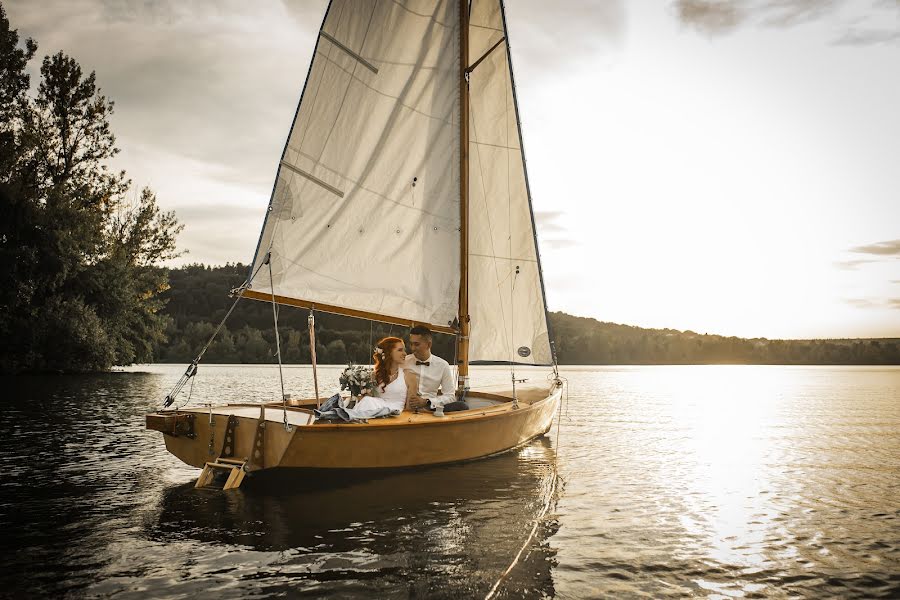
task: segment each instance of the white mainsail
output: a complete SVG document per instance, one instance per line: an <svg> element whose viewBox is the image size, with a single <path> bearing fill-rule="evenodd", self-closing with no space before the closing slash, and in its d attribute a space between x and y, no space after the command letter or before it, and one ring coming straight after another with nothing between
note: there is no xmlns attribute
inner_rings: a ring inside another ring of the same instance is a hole
<svg viewBox="0 0 900 600"><path fill-rule="evenodd" d="M470 13L469 44L470 63L474 65L469 77L469 212L469 285L471 325L469 356L471 361L507 361L531 364L551 364L552 358L547 323L542 279L525 168L503 8L500 0L473 0Z"/></svg>
<svg viewBox="0 0 900 600"><path fill-rule="evenodd" d="M459 24L456 0L386 1L362 0L333 0L324 19L310 71L278 172L277 181L253 265L252 290L299 300L445 326L458 315L460 199L459 194ZM266 268L259 268L271 251L272 282Z"/></svg>
<svg viewBox="0 0 900 600"><path fill-rule="evenodd" d="M284 153L253 265L251 291L314 305L349 314L356 312L445 327L460 315L461 176L460 171L460 0L332 0L325 18L307 80ZM468 268L469 360L549 365L552 361L541 273L524 162L501 0L472 0L469 21ZM270 255L272 278L264 265Z"/></svg>

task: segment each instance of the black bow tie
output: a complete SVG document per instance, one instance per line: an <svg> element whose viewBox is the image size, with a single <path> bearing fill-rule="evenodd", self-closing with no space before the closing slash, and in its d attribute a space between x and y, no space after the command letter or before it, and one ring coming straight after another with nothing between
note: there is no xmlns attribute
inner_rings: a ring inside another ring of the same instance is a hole
<svg viewBox="0 0 900 600"><path fill-rule="evenodd" d="M428 361L418 361L417 359L416 363L417 367L419 365L430 366L430 362Z"/></svg>

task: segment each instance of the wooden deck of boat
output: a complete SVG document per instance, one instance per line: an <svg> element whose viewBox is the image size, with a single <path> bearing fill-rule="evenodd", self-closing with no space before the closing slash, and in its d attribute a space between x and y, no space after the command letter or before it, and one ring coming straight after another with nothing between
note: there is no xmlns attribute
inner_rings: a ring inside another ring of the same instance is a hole
<svg viewBox="0 0 900 600"><path fill-rule="evenodd" d="M469 400L474 404L482 404L468 410L446 413L445 417L435 417L431 411L403 411L399 416L371 419L363 423L315 422L311 409L315 407L315 401L311 399L302 401L296 405L288 406L287 415L289 424L297 426L313 426L317 428L338 427L391 427L411 424L420 425L476 419L513 410L512 406L513 392L511 387L505 388L499 387L488 390L471 390ZM211 407L214 415L230 415L249 418L259 418L260 407L266 406L266 421L281 422L283 418L282 404L277 402L263 404L251 403L235 403ZM521 406L545 399L550 392L549 386L530 385L516 388L516 396ZM181 411L202 414L210 410L206 407L191 407Z"/></svg>
<svg viewBox="0 0 900 600"><path fill-rule="evenodd" d="M315 424L315 428L338 427L395 427L409 424L418 425L426 425L477 419L506 413L514 409L512 405L513 394L511 388L505 389L493 389L489 392L473 390L470 396L472 400L482 399L494 401L494 404L472 408L468 410L446 413L444 417L436 417L431 411L423 410L418 412L406 410L397 416L371 419L364 423L334 423L328 422ZM516 395L520 405L529 405L544 399L550 394L550 387L529 386L516 389Z"/></svg>

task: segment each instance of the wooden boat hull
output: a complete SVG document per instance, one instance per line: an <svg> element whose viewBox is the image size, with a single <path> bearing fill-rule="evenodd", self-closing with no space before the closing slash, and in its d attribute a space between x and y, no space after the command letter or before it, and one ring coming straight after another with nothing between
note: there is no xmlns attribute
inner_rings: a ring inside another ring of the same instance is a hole
<svg viewBox="0 0 900 600"><path fill-rule="evenodd" d="M471 391L470 397L490 400L493 405L436 417L427 412L416 414L407 411L396 417L372 420L359 424L313 424L310 411L300 408L288 409L289 420L295 424L287 431L282 422L284 413L279 406L264 407L264 421L259 420L260 405L228 405L212 408L212 420L207 409L200 408L179 412L176 422L172 412L147 415L147 428L164 431L167 449L185 463L199 468L222 456L248 459L247 470L279 468L354 469L411 467L472 460L508 450L548 431L561 400L562 386L555 383L549 388L525 388L519 391L517 407L512 401L511 391L490 393ZM260 423L264 423L261 445L257 435ZM184 423L185 418L193 422L189 433ZM226 444L226 431L230 429L231 433ZM258 453L252 458L255 443Z"/></svg>

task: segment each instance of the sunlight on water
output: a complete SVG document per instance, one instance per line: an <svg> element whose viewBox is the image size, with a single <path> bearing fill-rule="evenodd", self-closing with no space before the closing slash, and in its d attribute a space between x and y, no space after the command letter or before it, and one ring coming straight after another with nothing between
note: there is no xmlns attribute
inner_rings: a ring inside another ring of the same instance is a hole
<svg viewBox="0 0 900 600"><path fill-rule="evenodd" d="M693 366L689 367L619 367L563 370L573 383L558 454L567 489L560 501L560 531L550 542L558 547L557 590L574 597L652 592L651 596L766 597L797 594L872 597L898 591L900 570L885 570L883 562L900 560L900 426L900 368L864 368Z"/></svg>
<svg viewBox="0 0 900 600"><path fill-rule="evenodd" d="M690 535L707 538L711 556L714 560L747 567L761 567L766 557L750 549L758 548L773 524L765 517L763 492L770 486L764 465L769 449L764 431L774 423L779 377L758 378L741 386L734 385L737 367L706 369L700 378L693 373L685 385L678 385L677 390L690 389L689 393L673 397L670 406L674 429L686 432L674 448L691 466L682 485L696 492L685 499L689 515L704 515L697 522L684 515L680 521ZM736 498L748 500L740 503L730 501Z"/></svg>

